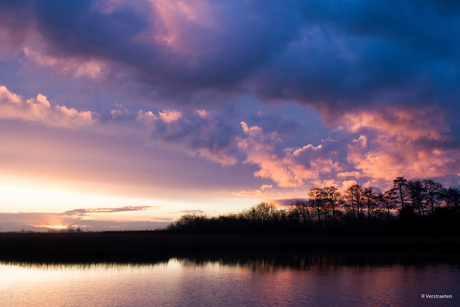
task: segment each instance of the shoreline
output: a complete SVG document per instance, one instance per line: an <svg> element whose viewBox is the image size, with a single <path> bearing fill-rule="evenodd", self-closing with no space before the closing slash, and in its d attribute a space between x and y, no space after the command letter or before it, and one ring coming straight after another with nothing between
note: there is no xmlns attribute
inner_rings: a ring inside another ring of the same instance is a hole
<svg viewBox="0 0 460 307"><path fill-rule="evenodd" d="M299 237L265 236L231 236L209 235L175 234L162 233L153 231L139 232L130 232L71 233L0 233L0 259L29 258L78 257L90 257L143 256L164 258L182 254L196 254L203 253L268 251L295 252L326 252L331 253L340 252L402 253L407 252L411 253L432 254L442 253L449 254L460 254L460 237L417 237L399 236L395 237L321 236Z"/></svg>

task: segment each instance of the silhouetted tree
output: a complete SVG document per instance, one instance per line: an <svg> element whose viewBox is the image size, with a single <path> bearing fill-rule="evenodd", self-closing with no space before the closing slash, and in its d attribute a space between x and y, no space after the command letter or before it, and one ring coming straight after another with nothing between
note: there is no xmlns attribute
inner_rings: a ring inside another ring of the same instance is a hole
<svg viewBox="0 0 460 307"><path fill-rule="evenodd" d="M405 205L404 201L406 196L407 182L407 180L403 177L397 177L393 182L393 189L398 193L401 206L401 209L404 209Z"/></svg>
<svg viewBox="0 0 460 307"><path fill-rule="evenodd" d="M324 193L322 189L318 188L311 188L309 194L309 201L311 205L316 211L318 222L319 229L321 229L322 228L321 219L322 212L324 208Z"/></svg>
<svg viewBox="0 0 460 307"><path fill-rule="evenodd" d="M454 209L458 210L460 206L460 191L456 188L449 187L448 189L445 188L441 190L441 194L447 208L452 209L450 210Z"/></svg>
<svg viewBox="0 0 460 307"><path fill-rule="evenodd" d="M336 225L337 215L337 208L340 204L341 196L340 192L333 186L329 186L322 189L323 190L323 194L325 198L327 206L328 207L332 209L333 223L334 227Z"/></svg>
<svg viewBox="0 0 460 307"><path fill-rule="evenodd" d="M389 190L388 190L383 193L379 192L377 196L378 202L380 206L387 210L387 214L388 222L390 221L391 217L391 210L396 208L396 204L397 202L398 196L396 193L395 189L391 189Z"/></svg>
<svg viewBox="0 0 460 307"><path fill-rule="evenodd" d="M362 188L359 184L354 184L347 188L343 195L333 186L309 189L308 200L299 200L286 208L279 208L272 204L263 202L240 212L221 215L217 218L199 214L185 214L175 223L167 228L171 231L189 233L233 234L291 234L338 233L359 234L363 233L364 213L367 208L367 234L388 233L389 227L394 227L392 233L435 234L455 233L460 235L460 191L456 188L442 188L442 185L429 179L422 180L414 179L409 181L402 177L397 177L393 182L393 187L385 192L381 192L370 187ZM420 215L430 214L434 217L429 219L414 217L414 209Z"/></svg>
<svg viewBox="0 0 460 307"><path fill-rule="evenodd" d="M372 213L375 208L377 204L376 203L377 196L372 187L368 187L368 188L363 189L362 193L364 200L364 201L367 206L367 222L369 226Z"/></svg>
<svg viewBox="0 0 460 307"><path fill-rule="evenodd" d="M437 206L439 200L442 196L442 185L433 181L429 179L425 179L427 180L423 180L423 184L426 195L426 199L429 204L431 207L431 214L433 215L435 212L435 206Z"/></svg>
<svg viewBox="0 0 460 307"><path fill-rule="evenodd" d="M304 201L297 200L292 206L292 208L290 211L290 216L291 216L293 220L298 220L299 224L307 228L307 229L311 227L310 226L313 220L313 213L311 212L311 208L309 207L308 202Z"/></svg>
<svg viewBox="0 0 460 307"><path fill-rule="evenodd" d="M349 206L351 207L353 216L354 217L354 207L356 204L357 210L357 216L358 221L359 223L361 214L362 196L362 190L361 186L357 184L354 184L347 188L346 193L346 198Z"/></svg>
<svg viewBox="0 0 460 307"><path fill-rule="evenodd" d="M273 220L275 216L276 208L273 204L270 204L263 202L252 208L252 218L259 221L263 223L267 221Z"/></svg>
<svg viewBox="0 0 460 307"><path fill-rule="evenodd" d="M412 180L408 182L407 183L407 188L411 199L412 205L414 209L417 208L419 215L425 215L424 208L423 199L424 201L424 193L425 191L421 181L419 180Z"/></svg>

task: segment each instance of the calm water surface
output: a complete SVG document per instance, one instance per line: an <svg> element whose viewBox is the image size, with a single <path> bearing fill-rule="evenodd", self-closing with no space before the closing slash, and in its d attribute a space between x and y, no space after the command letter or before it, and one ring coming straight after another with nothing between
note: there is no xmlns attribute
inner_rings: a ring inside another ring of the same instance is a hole
<svg viewBox="0 0 460 307"><path fill-rule="evenodd" d="M172 259L153 264L119 263L75 264L39 264L6 262L0 263L0 306L305 306L460 306L460 264L366 264L346 264L325 258L310 258L294 257L289 259L263 258L221 260ZM453 295L453 299L422 299L421 294Z"/></svg>

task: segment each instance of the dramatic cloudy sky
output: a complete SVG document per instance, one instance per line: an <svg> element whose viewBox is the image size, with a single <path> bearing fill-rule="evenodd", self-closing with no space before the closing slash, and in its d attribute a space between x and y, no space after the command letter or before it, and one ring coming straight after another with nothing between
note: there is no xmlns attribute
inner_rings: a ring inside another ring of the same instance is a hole
<svg viewBox="0 0 460 307"><path fill-rule="evenodd" d="M186 212L202 212L214 215L246 208L262 200L278 200L305 197L311 187L334 184L341 189L353 182L386 189L397 175L411 178L431 178L448 186L458 186L460 177L459 109L460 93L460 2L437 0L321 0L316 1L98 0L61 1L55 0L1 0L0 8L0 226L3 230L44 230L48 227L82 227L89 230L110 229L150 229L164 226Z"/></svg>

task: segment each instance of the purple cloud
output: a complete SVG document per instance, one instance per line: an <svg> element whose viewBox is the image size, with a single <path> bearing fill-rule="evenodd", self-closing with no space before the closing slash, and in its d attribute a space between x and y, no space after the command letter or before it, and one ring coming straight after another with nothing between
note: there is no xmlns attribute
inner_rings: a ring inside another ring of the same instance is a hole
<svg viewBox="0 0 460 307"><path fill-rule="evenodd" d="M5 17L1 25L14 36L23 35L30 27L40 35L48 55L58 58L95 59L125 67L147 83L158 84L155 96L172 100L188 92L190 102L193 96L209 90L221 93L254 93L264 99L277 99L292 100L313 105L326 115L337 116L348 110L368 107L377 103L399 104L436 103L452 107L459 94L456 84L460 76L453 67L457 66L460 48L458 36L459 13L455 6L431 2L407 1L400 3L381 1L344 2L340 1L294 1L286 3L271 1L262 3L250 2L229 4L206 2L202 8L192 1L187 3L188 15L173 4L168 8L146 1L133 4L122 1L110 8L97 1L86 0L75 3L48 1L23 1L19 5L7 0L2 5ZM15 20L22 20L20 27Z"/></svg>
<svg viewBox="0 0 460 307"><path fill-rule="evenodd" d="M397 176L420 177L427 173L435 177L451 176L458 182L460 149L458 116L460 48L460 5L445 1L337 1L255 1L233 2L198 1L168 1L168 5L155 1L107 1L85 0L76 2L36 1L7 1L0 2L0 23L5 49L1 48L0 97L2 119L27 121L48 127L82 131L90 133L141 139L150 145L182 152L227 166L226 174L243 170L259 179L254 187L273 184L283 189L306 189L314 185L337 184L356 180L363 184L382 184ZM246 195L263 195L260 189Z"/></svg>

